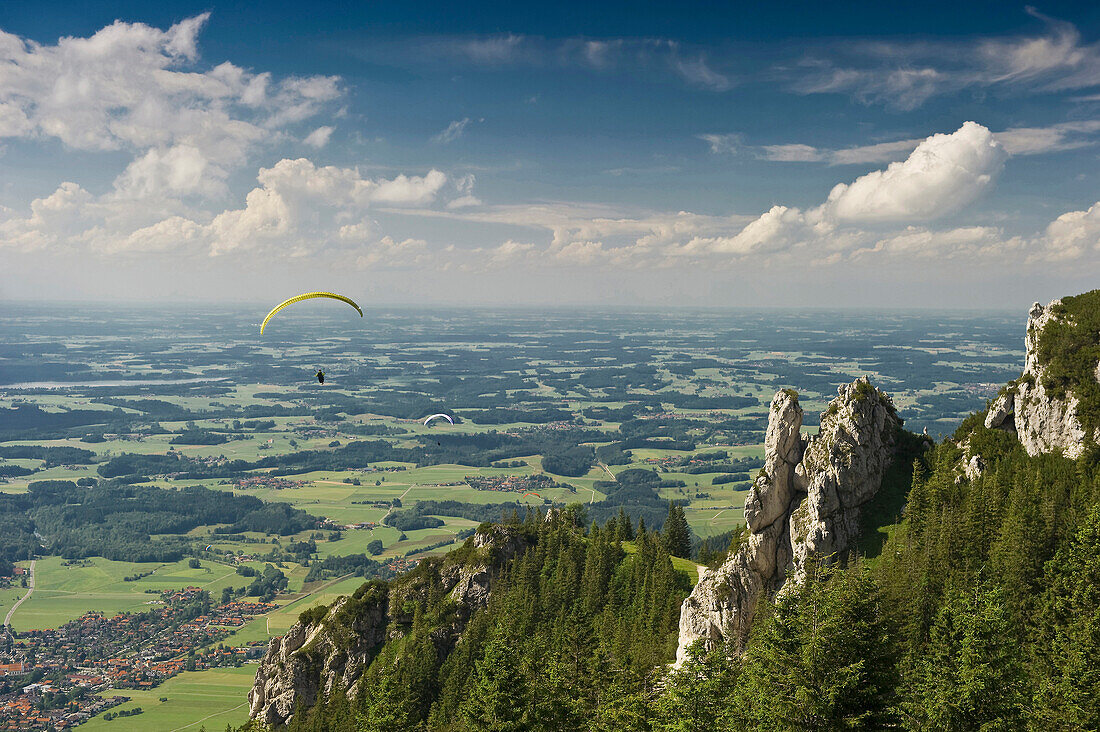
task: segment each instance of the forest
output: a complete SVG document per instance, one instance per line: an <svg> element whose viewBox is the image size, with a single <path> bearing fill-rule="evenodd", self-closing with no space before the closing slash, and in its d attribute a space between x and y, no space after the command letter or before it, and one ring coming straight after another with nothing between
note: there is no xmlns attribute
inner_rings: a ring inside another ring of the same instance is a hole
<svg viewBox="0 0 1100 732"><path fill-rule="evenodd" d="M288 535L317 525L318 519L301 510L282 504L266 504L259 499L195 486L166 490L151 486L121 485L107 480L93 485L79 485L71 481L53 480L31 482L25 494L0 493L0 557L8 562L33 557L35 553L47 551L69 559L96 556L125 561L175 561L189 553L190 545L184 539L174 537L150 538L154 534L183 534L198 526L230 522L226 532L255 531Z"/></svg>
<svg viewBox="0 0 1100 732"><path fill-rule="evenodd" d="M442 595L432 592L436 563L423 562L406 582L421 582L428 590L412 597L404 611L411 618L399 641L383 645L375 656L354 699L349 702L340 689L311 711L295 716L289 730L532 729L609 729L642 710L658 679L657 666L675 650L679 605L692 586L686 576L674 568L660 533L645 531L636 535L628 520L584 530L582 513L570 508L549 521L532 512L518 527L530 537L531 548L506 567L488 608L475 614L455 645L440 647L437 640L455 610ZM362 586L355 599L361 603L387 591L386 584L377 582ZM631 552L624 551L624 541L630 542Z"/></svg>

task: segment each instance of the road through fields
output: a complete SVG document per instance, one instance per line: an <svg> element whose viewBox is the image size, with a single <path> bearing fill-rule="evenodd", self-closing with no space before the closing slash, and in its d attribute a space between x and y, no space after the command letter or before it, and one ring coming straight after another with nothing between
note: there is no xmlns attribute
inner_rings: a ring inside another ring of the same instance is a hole
<svg viewBox="0 0 1100 732"><path fill-rule="evenodd" d="M29 567L30 579L28 585L28 592L10 608L4 621L5 626L9 625L13 615L23 602L30 598L34 590L35 582L35 575L34 571L36 560L31 560Z"/></svg>

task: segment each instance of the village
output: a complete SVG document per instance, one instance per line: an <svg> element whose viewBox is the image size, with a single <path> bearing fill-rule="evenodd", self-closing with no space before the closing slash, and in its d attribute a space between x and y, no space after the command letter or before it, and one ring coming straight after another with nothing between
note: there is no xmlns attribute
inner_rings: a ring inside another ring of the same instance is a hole
<svg viewBox="0 0 1100 732"><path fill-rule="evenodd" d="M539 474L530 475L492 476L464 476L464 483L477 490L520 493L535 492L559 486L547 474Z"/></svg>
<svg viewBox="0 0 1100 732"><path fill-rule="evenodd" d="M150 689L183 671L237 665L259 658L266 648L266 641L256 641L238 648L210 647L255 616L277 609L272 603L233 601L215 605L207 592L194 586L161 593L162 606L142 613L119 614L109 618L98 612L89 612L55 629L23 631L17 634L5 625L0 643L0 729L69 729L112 707L130 700L123 695L100 696L109 689Z"/></svg>
<svg viewBox="0 0 1100 732"><path fill-rule="evenodd" d="M268 475L258 475L231 480L221 481L222 484L231 484L240 489L258 489L263 488L275 490L292 489L301 487L307 485L307 481L298 480L294 480Z"/></svg>

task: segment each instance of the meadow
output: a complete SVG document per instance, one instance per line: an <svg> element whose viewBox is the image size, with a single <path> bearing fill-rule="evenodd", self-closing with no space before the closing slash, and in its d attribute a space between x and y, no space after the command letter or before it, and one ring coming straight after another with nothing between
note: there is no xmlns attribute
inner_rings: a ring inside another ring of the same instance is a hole
<svg viewBox="0 0 1100 732"><path fill-rule="evenodd" d="M201 587L217 597L223 588L247 585L251 580L236 574L234 566L201 560L199 569L188 568L187 560L171 563L140 563L108 560L101 557L91 557L68 563L57 556L46 556L37 560L35 570L35 589L30 598L20 606L13 616L11 624L17 631L57 627L90 611L97 611L108 615L124 612L141 612L156 606L161 590L172 590L190 586ZM151 574L132 581L124 578L146 573Z"/></svg>
<svg viewBox="0 0 1100 732"><path fill-rule="evenodd" d="M223 729L227 725L238 726L248 720L246 695L255 675L255 664L246 664L238 668L223 668L181 673L152 690L109 690L103 696L128 696L131 700L110 710L115 713L140 707L143 714L105 720L101 714L82 725L80 729L89 731L108 730L112 732L181 732L185 730L198 731L202 726L211 731Z"/></svg>

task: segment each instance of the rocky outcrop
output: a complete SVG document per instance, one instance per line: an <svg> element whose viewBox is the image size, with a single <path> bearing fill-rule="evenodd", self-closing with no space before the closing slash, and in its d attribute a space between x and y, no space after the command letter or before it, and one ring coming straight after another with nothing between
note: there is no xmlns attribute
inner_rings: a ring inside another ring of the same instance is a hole
<svg viewBox="0 0 1100 732"><path fill-rule="evenodd" d="M794 493L794 473L802 458L805 442L800 433L803 414L796 392L786 390L777 393L772 401L765 441L765 466L755 481L745 505L745 517L749 530L755 532L769 526L786 513Z"/></svg>
<svg viewBox="0 0 1100 732"><path fill-rule="evenodd" d="M260 663L248 700L251 718L270 726L285 725L299 705L306 709L314 705L319 697L338 687L353 695L358 680L385 641L403 634L413 621L413 609L441 586L454 607L451 623L432 638L446 652L458 639L472 614L488 605L494 578L505 563L528 548L530 540L522 527L491 525L477 532L466 547L445 558L425 559L416 570L393 582L370 581L349 597L342 597L329 607L305 612L285 636L273 639Z"/></svg>
<svg viewBox="0 0 1100 732"><path fill-rule="evenodd" d="M772 401L765 443L765 466L752 485L745 508L747 534L738 550L716 570L704 570L696 587L681 607L677 663L683 662L690 644L703 638L709 646L727 640L739 652L747 640L755 607L763 595L781 592L787 584L804 582L808 561L815 556L827 561L844 555L859 534L860 508L876 494L893 454L900 422L888 397L862 378L851 384L840 387L837 396L822 415L818 435L807 437L800 433L803 415L796 392L785 390L777 393Z"/></svg>
<svg viewBox="0 0 1100 732"><path fill-rule="evenodd" d="M252 689L248 693L250 717L272 726L285 723L300 703L305 709L313 706L322 692L329 692L338 682L343 689L350 689L373 657L375 650L385 639L388 622L386 610L389 598L384 583L370 583L352 596L339 598L324 616L314 619L304 619L292 626L285 636L273 639L259 666Z"/></svg>
<svg viewBox="0 0 1100 732"><path fill-rule="evenodd" d="M1069 391L1062 397L1053 396L1045 385L1046 365L1041 361L1039 344L1044 330L1051 322L1062 321L1068 316L1061 314L1061 300L1054 300L1045 308L1038 302L1030 309L1025 338L1026 355L1024 369L1020 378L1008 386L994 401L987 412L985 423L986 428L1004 429L1015 433L1030 456L1058 451L1075 460L1086 448L1086 433L1078 416L1079 403L1078 396ZM1096 442L1100 435L1092 435L1092 441ZM1100 364L1096 371L1100 375Z"/></svg>
<svg viewBox="0 0 1100 732"><path fill-rule="evenodd" d="M973 481L982 475L985 471L986 466L984 461L980 455L972 455L964 468L964 473L967 479Z"/></svg>
<svg viewBox="0 0 1100 732"><path fill-rule="evenodd" d="M1014 414L1015 407L1014 392L1005 392L998 395L992 403L987 411L984 423L988 429L1002 429L1016 433Z"/></svg>

